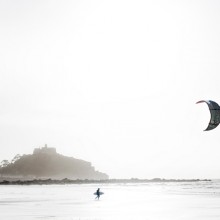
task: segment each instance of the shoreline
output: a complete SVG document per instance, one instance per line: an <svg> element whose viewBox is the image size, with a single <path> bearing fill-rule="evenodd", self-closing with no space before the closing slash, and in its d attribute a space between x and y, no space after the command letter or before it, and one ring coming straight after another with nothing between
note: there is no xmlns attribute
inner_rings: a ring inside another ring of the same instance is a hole
<svg viewBox="0 0 220 220"><path fill-rule="evenodd" d="M4 180L0 181L0 185L51 185L58 184L56 185L75 184L106 184L117 183L121 184L136 183L158 183L177 182L202 182L211 181L211 179L162 179L158 178L150 179L139 179L135 178L127 179L115 179L97 180L93 180L85 179L81 180L81 179L74 180L66 178L61 180L56 179L52 179L48 178L50 179L41 179L21 180Z"/></svg>

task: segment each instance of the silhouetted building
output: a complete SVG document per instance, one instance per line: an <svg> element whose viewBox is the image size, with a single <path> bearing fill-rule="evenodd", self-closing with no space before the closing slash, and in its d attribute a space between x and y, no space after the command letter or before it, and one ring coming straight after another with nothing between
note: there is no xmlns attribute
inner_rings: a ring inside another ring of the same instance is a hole
<svg viewBox="0 0 220 220"><path fill-rule="evenodd" d="M33 154L56 154L56 148L49 148L48 149L47 144L45 144L45 147L39 148L35 148L33 152Z"/></svg>

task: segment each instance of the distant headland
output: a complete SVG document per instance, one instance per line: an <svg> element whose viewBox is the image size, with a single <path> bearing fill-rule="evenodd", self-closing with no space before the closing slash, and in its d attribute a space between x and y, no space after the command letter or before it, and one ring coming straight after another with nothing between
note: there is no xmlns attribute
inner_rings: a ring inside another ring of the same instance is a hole
<svg viewBox="0 0 220 220"><path fill-rule="evenodd" d="M23 155L22 156L18 154L9 162L8 160L2 160L0 167L0 185L40 185L44 184L48 185L57 184L83 184L98 183L96 184L105 183L120 183L124 184L135 183L148 183L152 182L156 183L165 182L189 182L208 181L212 181L208 179L163 179L159 178L149 179L140 179L136 178L126 179L109 179L109 176L106 174L95 170L91 163L86 161L65 156L58 154L55 148L45 146L41 148L36 148L33 150L33 154Z"/></svg>
<svg viewBox="0 0 220 220"><path fill-rule="evenodd" d="M50 178L59 180L67 178L73 180L79 179L98 180L104 180L109 178L107 174L95 170L95 169L90 162L89 162L71 157L64 156L57 153L55 148L45 146L41 148L34 148L33 154L23 155L22 156L18 154L13 158L11 162L7 160L2 160L0 168L0 179L5 180L13 179L22 180L45 179Z"/></svg>

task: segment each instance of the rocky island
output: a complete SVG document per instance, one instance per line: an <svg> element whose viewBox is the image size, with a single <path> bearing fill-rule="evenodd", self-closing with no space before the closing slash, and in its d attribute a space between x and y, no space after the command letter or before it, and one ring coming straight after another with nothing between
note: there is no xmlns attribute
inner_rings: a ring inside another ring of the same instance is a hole
<svg viewBox="0 0 220 220"><path fill-rule="evenodd" d="M33 154L25 155L19 156L21 155L16 155L13 160L9 163L7 160L3 160L1 164L0 171L1 179L18 179L20 180L46 179L50 178L59 180L67 178L73 180L79 179L84 180L84 179L91 180L104 180L109 178L107 174L95 170L95 169L90 162L89 162L71 157L64 156L57 153L55 148L50 148L46 145L42 148L34 148Z"/></svg>

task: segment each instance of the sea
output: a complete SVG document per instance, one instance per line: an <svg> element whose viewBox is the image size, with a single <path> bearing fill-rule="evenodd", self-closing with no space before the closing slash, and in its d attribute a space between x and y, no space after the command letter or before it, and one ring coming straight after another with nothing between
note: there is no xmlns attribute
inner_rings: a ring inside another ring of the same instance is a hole
<svg viewBox="0 0 220 220"><path fill-rule="evenodd" d="M59 185L8 185L0 186L0 219L3 220L92 220L183 220L220 220L220 180L213 180L211 181L185 182L131 183L118 184L114 183L96 184L81 184ZM99 188L104 193L98 201L93 193L94 193Z"/></svg>

